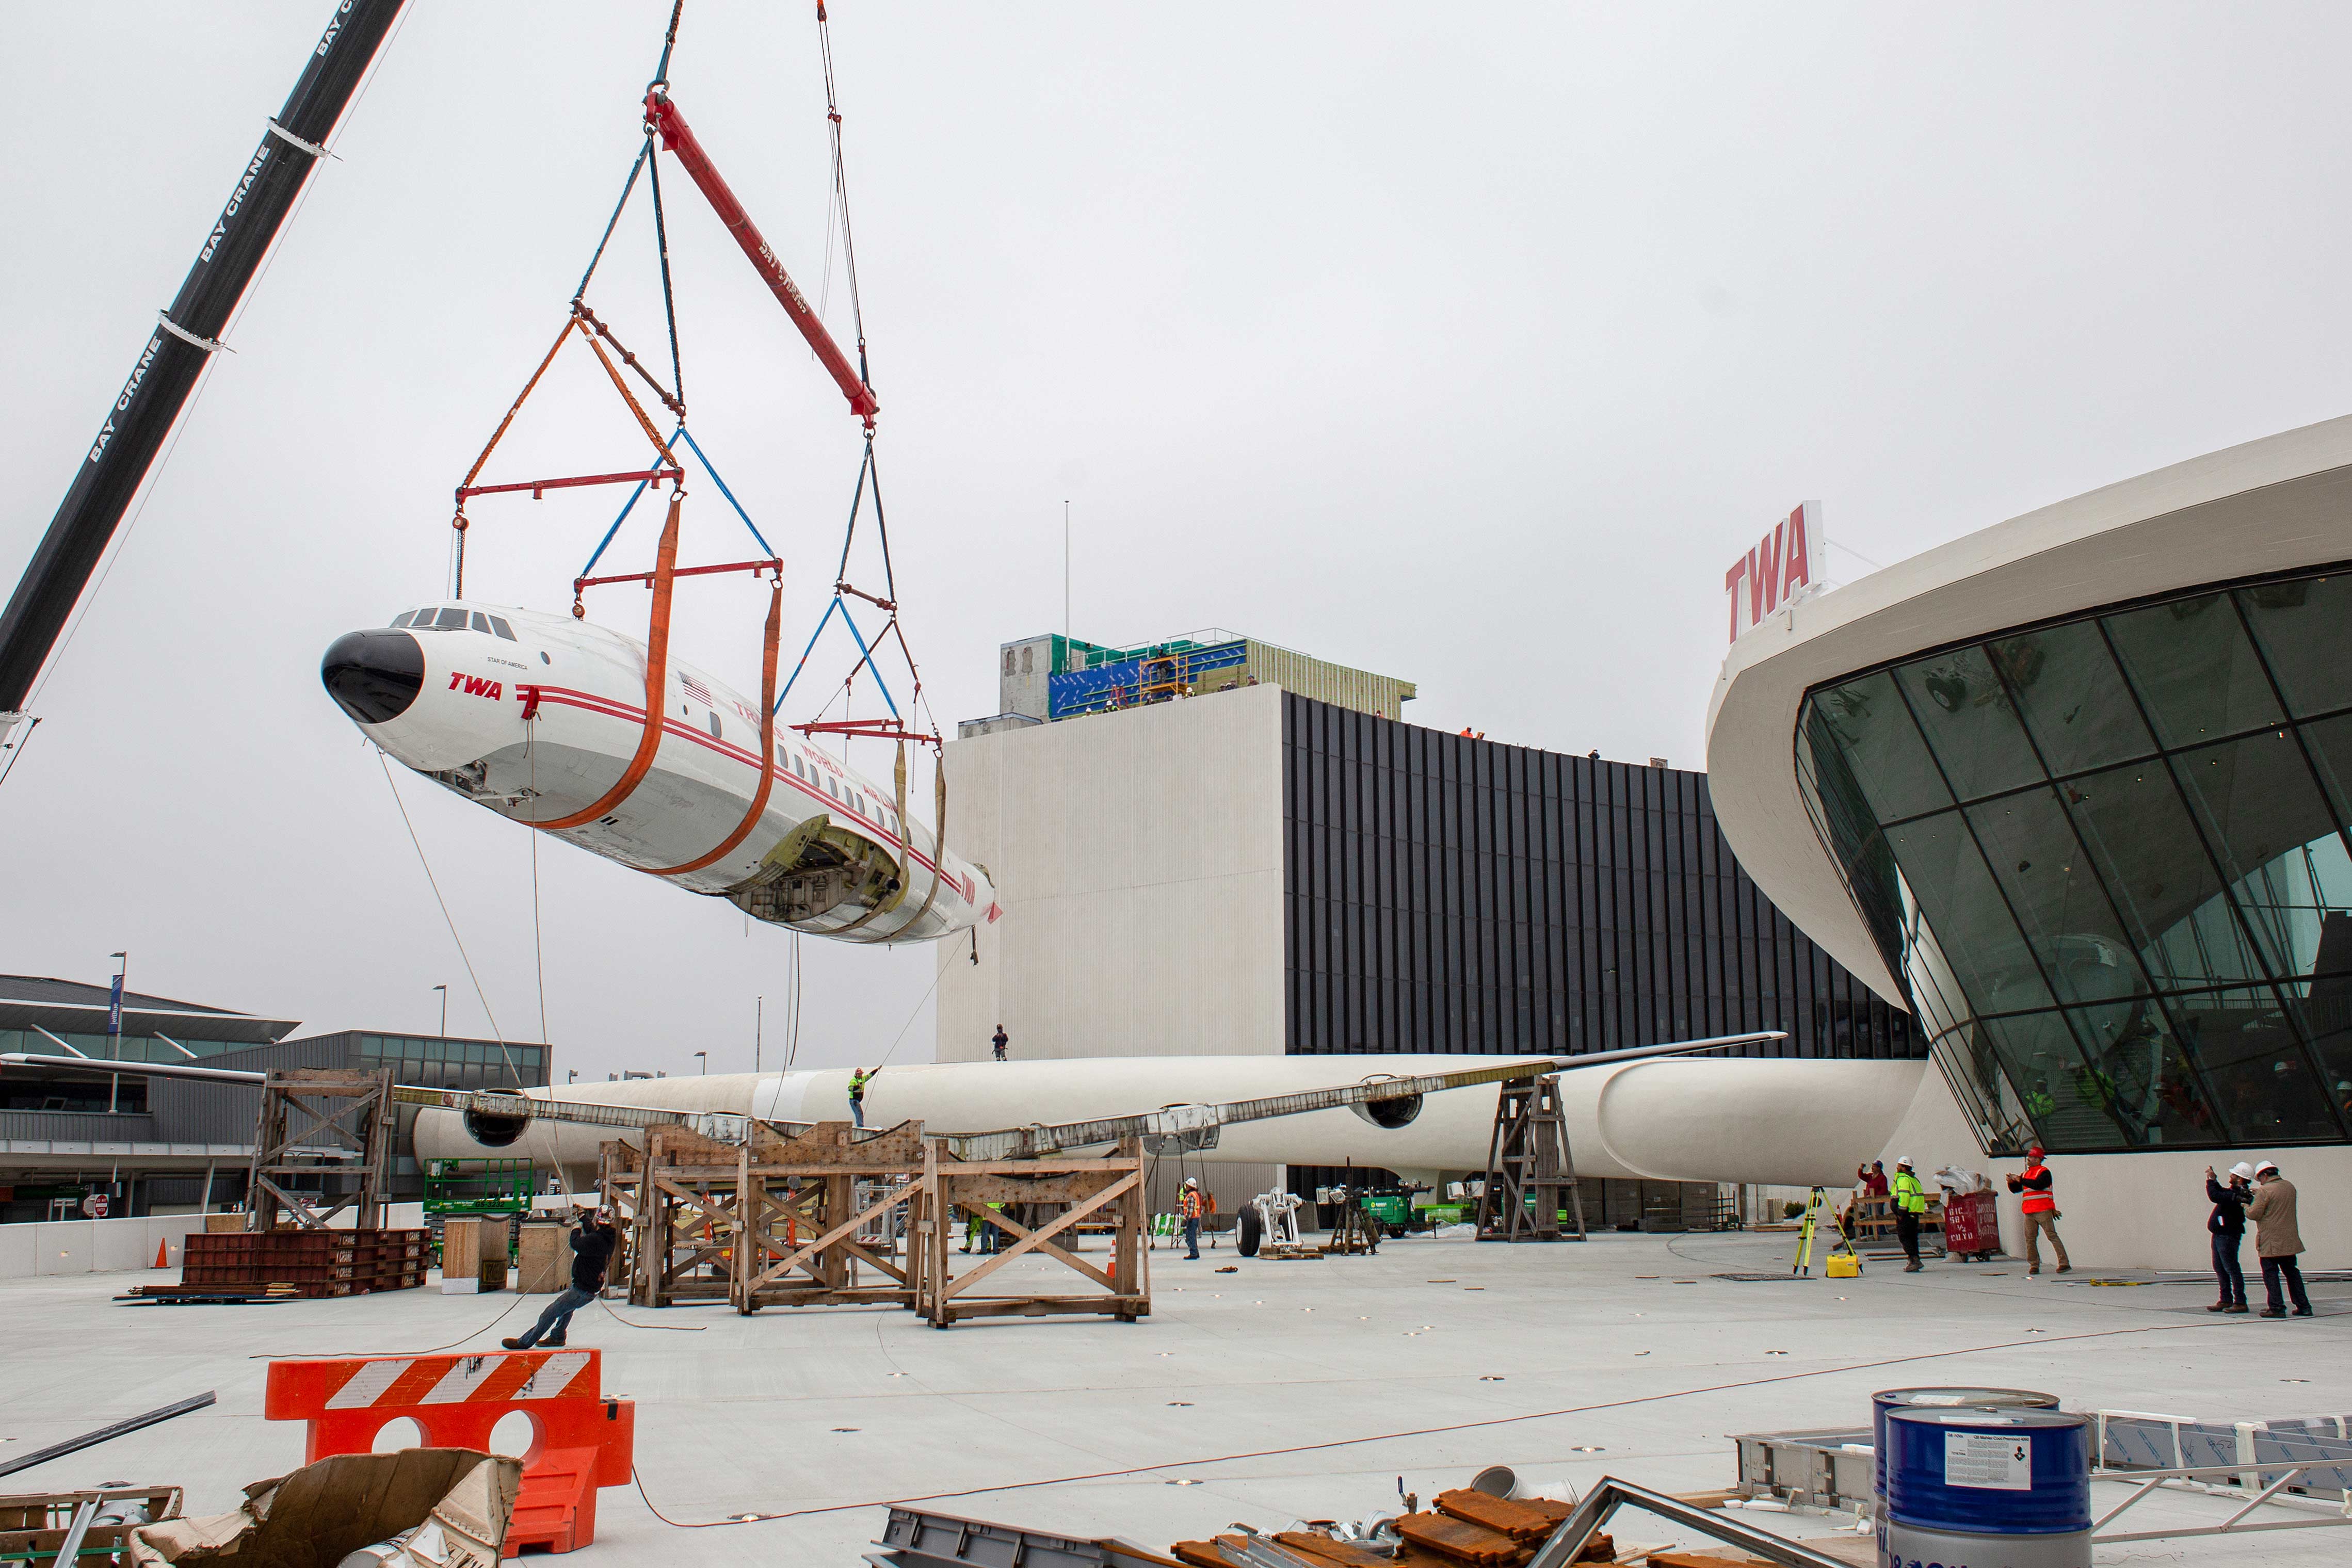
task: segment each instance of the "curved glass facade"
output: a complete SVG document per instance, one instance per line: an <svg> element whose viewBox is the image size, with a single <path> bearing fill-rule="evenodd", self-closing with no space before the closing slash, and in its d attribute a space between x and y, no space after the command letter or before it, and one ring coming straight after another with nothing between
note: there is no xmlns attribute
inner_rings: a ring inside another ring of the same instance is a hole
<svg viewBox="0 0 2352 1568"><path fill-rule="evenodd" d="M1996 1154L2037 1141L2058 1152L2345 1142L2352 1114L2352 571L2331 571L2142 603L1946 649L1814 688L1801 709L1796 767L1810 810L1889 967L1903 981L1949 1082Z"/></svg>

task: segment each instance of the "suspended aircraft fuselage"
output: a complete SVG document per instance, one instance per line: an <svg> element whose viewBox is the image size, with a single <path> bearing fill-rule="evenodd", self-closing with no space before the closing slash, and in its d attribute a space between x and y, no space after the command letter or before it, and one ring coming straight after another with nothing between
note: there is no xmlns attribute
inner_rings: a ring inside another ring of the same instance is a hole
<svg viewBox="0 0 2352 1568"><path fill-rule="evenodd" d="M768 799L751 816L763 769L760 707L721 681L672 656L667 661L657 747L635 784L593 818L540 830L696 893L727 898L757 918L819 936L868 944L933 939L997 918L1000 912L987 872L943 852L934 832L903 816L894 792L874 784L789 730L779 730L767 759ZM327 651L320 674L329 693L366 736L405 767L520 824L563 824L614 793L646 739L646 645L582 620L451 600L404 613L387 628L346 633Z"/></svg>

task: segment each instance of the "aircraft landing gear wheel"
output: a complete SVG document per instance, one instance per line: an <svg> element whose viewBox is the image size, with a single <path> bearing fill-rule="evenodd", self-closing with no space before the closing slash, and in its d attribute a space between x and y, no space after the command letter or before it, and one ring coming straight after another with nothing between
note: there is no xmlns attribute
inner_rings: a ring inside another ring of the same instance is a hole
<svg viewBox="0 0 2352 1568"><path fill-rule="evenodd" d="M1236 1249L1241 1257L1253 1258L1257 1255L1262 1237L1262 1226L1260 1218L1255 1207L1244 1207L1238 1212L1236 1228Z"/></svg>

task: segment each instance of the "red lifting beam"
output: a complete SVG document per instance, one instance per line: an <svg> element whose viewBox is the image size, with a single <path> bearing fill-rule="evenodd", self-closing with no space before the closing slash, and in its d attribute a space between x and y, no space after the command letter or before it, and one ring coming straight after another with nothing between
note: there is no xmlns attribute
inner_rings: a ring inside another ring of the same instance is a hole
<svg viewBox="0 0 2352 1568"><path fill-rule="evenodd" d="M676 485L682 482L683 473L680 467L661 468L657 466L649 473L646 470L485 486L461 486L456 493L459 505L473 496L527 491L530 492L533 499L541 499L544 490L613 484L650 482L655 490L666 479Z"/></svg>
<svg viewBox="0 0 2352 1568"><path fill-rule="evenodd" d="M646 124L660 134L662 147L677 156L801 332L850 403L852 411L872 427L879 402L788 275L672 101L658 89L648 92L645 105Z"/></svg>
<svg viewBox="0 0 2352 1568"><path fill-rule="evenodd" d="M877 718L835 721L815 721L790 726L794 731L810 736L824 734L869 738L910 741L918 744L938 746L942 742L940 736L910 729L898 720Z"/></svg>
<svg viewBox="0 0 2352 1568"><path fill-rule="evenodd" d="M771 558L739 562L676 569L671 575L677 578L742 571L753 572L772 571L781 580L782 564L781 559ZM645 582L651 586L656 574L650 571L575 579L575 594L586 587L625 582Z"/></svg>

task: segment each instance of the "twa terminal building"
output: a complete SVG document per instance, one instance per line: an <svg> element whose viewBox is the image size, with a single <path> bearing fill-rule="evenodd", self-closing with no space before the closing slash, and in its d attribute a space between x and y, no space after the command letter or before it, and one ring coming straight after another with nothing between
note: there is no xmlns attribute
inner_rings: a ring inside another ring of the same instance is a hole
<svg viewBox="0 0 2352 1568"><path fill-rule="evenodd" d="M2008 520L1832 591L1797 594L1738 632L1712 697L1707 766L1720 829L1763 894L1840 964L1916 1019L1936 1061L1888 1150L1930 1172L1948 1163L1997 1173L2035 1142L2051 1151L2067 1243L2077 1264L2203 1267L2203 1167L2270 1158L2300 1186L2308 1266L2339 1266L2352 1251L2352 417L2208 455ZM2021 1253L2014 1198L2003 1195L2003 1231Z"/></svg>

